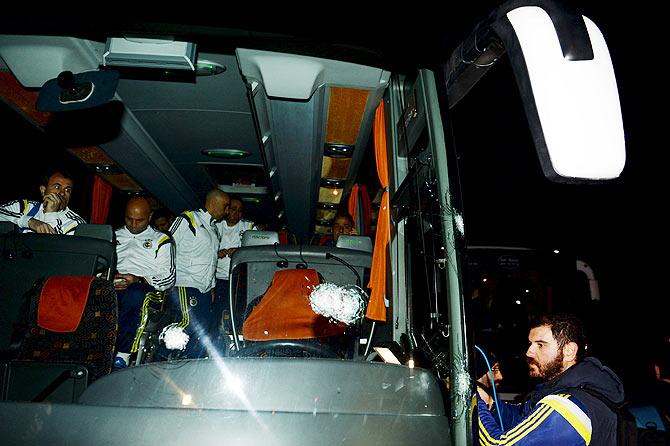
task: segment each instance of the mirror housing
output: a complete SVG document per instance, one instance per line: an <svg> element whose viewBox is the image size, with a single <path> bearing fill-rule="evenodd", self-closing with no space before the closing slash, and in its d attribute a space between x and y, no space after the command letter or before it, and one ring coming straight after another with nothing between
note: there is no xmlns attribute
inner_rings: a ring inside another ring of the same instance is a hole
<svg viewBox="0 0 670 446"><path fill-rule="evenodd" d="M61 72L56 79L52 79L46 82L40 90L36 106L37 110L45 112L57 112L86 109L106 104L114 97L119 79L119 72L114 70L105 71L91 71L75 74L69 71Z"/></svg>
<svg viewBox="0 0 670 446"><path fill-rule="evenodd" d="M446 69L450 107L454 106L473 87L504 52L508 53L520 93L533 139L544 175L553 182L576 183L610 180L619 177L625 165L625 144L622 118L616 81L608 48L601 32L591 20L550 0L513 0L504 4L477 26L468 39L453 52Z"/></svg>

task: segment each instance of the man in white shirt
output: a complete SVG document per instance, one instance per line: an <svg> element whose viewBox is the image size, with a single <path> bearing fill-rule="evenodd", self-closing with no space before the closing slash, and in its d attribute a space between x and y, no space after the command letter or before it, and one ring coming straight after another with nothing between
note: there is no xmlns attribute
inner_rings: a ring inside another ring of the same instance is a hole
<svg viewBox="0 0 670 446"><path fill-rule="evenodd" d="M204 209L183 212L174 222L170 230L176 245L177 253L176 268L177 272L176 286L170 294L171 304L182 314L179 326L183 328L190 338L183 355L189 358L195 358L207 356L203 340L212 333L211 321L212 306L219 241L219 236L215 224L223 219L228 212L231 197L216 188L207 194Z"/></svg>
<svg viewBox="0 0 670 446"><path fill-rule="evenodd" d="M39 188L42 198L41 202L26 200L16 200L0 206L0 221L10 221L18 226L22 232L30 232L54 234L73 234L77 225L85 223L84 219L67 207L73 190L73 179L68 173L59 169L44 177Z"/></svg>
<svg viewBox="0 0 670 446"><path fill-rule="evenodd" d="M237 248L240 247L244 233L248 230L256 229L254 223L243 219L243 204L240 199L233 197L230 202L229 211L225 219L216 224L220 238L217 267L216 272L216 295L213 310L212 318L214 326L214 333L218 330L223 318L224 330L228 329L229 317L229 272L231 257Z"/></svg>
<svg viewBox="0 0 670 446"><path fill-rule="evenodd" d="M142 317L142 310L147 294L166 291L174 285L175 279L174 247L170 236L154 229L149 224L151 217L151 206L145 197L135 197L128 201L125 211L125 226L116 231L117 249L117 272L114 282L117 293L119 312L119 328L117 338L117 356L115 360L115 368L123 368L127 366L132 348Z"/></svg>

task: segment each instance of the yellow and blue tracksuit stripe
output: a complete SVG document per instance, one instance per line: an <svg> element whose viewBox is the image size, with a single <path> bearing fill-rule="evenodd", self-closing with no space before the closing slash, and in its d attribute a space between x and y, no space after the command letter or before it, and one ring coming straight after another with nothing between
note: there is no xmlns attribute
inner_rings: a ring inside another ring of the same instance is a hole
<svg viewBox="0 0 670 446"><path fill-rule="evenodd" d="M132 349L138 336L137 329L141 322L142 314L138 309L142 307L148 294L156 291L147 284L139 283L133 283L127 289L117 291L118 309L118 316L119 324L116 343L117 352L126 352L137 351Z"/></svg>
<svg viewBox="0 0 670 446"><path fill-rule="evenodd" d="M130 352L133 353L138 351L140 341L148 322L149 312L149 308L152 303L163 303L163 291L150 291L145 294L140 314L140 321Z"/></svg>
<svg viewBox="0 0 670 446"><path fill-rule="evenodd" d="M584 408L578 400L569 394L549 394L533 406L529 401L524 406L505 403L501 403L501 415L505 427L510 426L507 431L503 432L495 418L480 398L478 403L479 444L484 446L505 445L517 445L521 446L536 445L560 446L579 445L589 445L591 441L592 428L591 421Z"/></svg>
<svg viewBox="0 0 670 446"><path fill-rule="evenodd" d="M205 337L211 336L212 330L211 324L212 296L211 292L202 293L198 289L189 287L174 287L170 293L170 303L174 311L179 313L177 317L181 316L181 320L178 321L178 326L182 328L189 336L189 341L184 352L184 356L188 358L197 358L207 356L206 343L203 342Z"/></svg>

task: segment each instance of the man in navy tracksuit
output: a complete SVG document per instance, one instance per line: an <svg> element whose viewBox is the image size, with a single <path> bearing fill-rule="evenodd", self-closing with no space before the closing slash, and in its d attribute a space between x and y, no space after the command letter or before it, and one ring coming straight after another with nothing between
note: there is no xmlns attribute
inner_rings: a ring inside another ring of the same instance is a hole
<svg viewBox="0 0 670 446"><path fill-rule="evenodd" d="M616 374L595 358L589 357L582 360L584 349L584 336L581 322L572 316L556 315L542 317L532 324L529 336L530 345L526 357L531 377L542 379L546 382L539 385L523 405L515 405L502 402L499 407L504 429L500 428L495 406L485 392L479 392L478 405L480 446L514 444L519 446L534 445L616 445L616 416L599 398L586 391L595 392L614 403L619 404L624 400L623 386Z"/></svg>

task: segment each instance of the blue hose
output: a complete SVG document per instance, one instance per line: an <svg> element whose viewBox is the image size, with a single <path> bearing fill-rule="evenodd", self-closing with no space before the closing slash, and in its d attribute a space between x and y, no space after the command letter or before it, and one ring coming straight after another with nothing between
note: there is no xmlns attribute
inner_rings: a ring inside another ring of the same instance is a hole
<svg viewBox="0 0 670 446"><path fill-rule="evenodd" d="M500 408L499 406L497 394L495 386L495 381L491 367L488 358L484 352L478 345L473 346L481 353L484 359L487 366L488 371L490 375L494 399L497 410L498 416L500 423L501 429L503 432L505 431L502 420Z"/></svg>

